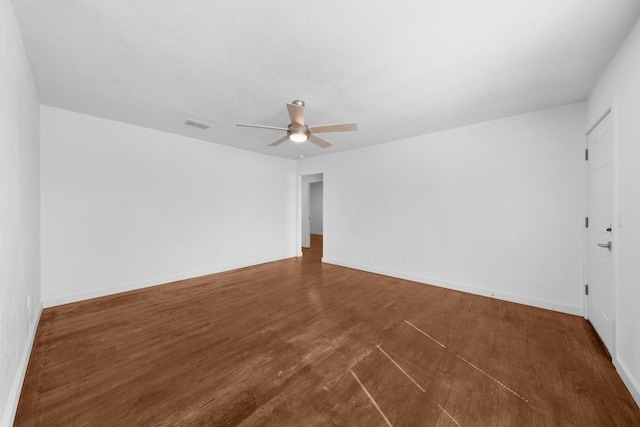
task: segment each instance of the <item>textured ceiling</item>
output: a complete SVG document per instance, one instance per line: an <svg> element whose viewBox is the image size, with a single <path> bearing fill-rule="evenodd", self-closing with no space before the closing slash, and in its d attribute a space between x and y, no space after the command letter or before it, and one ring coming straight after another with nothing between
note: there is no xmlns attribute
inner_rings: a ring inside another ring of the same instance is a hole
<svg viewBox="0 0 640 427"><path fill-rule="evenodd" d="M286 158L310 157L381 143L491 119L584 100L640 13L640 0L404 0L392 1L373 0L327 1L293 0L268 1L152 0L12 0L42 104ZM309 143L297 144L288 141L277 147L266 146L284 134L277 131L235 127L237 122L285 127L289 122L285 103L297 99L305 100L307 125L358 122L359 132L321 134L335 145L323 150ZM216 125L204 131L183 125L188 117Z"/></svg>

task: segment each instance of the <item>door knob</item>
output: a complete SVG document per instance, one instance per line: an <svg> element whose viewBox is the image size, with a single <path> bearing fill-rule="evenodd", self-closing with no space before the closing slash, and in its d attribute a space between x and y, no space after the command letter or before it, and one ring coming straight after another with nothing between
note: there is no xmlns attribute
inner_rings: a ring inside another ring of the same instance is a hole
<svg viewBox="0 0 640 427"><path fill-rule="evenodd" d="M600 247L607 248L610 252L612 249L612 243L613 242L609 241L605 244L601 243L598 243L598 246Z"/></svg>

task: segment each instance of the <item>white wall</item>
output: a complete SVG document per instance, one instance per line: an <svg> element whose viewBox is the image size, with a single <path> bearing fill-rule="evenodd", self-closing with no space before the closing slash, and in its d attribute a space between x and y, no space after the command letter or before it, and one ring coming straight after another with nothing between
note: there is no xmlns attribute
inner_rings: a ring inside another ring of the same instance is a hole
<svg viewBox="0 0 640 427"><path fill-rule="evenodd" d="M41 107L42 149L42 289L45 306L53 305L289 257L296 256L296 162L257 154L224 146L49 107Z"/></svg>
<svg viewBox="0 0 640 427"><path fill-rule="evenodd" d="M618 223L615 236L617 261L616 282L616 357L614 361L623 379L634 395L635 400L640 406L640 195L640 21L638 21L596 85L587 102L589 127L611 106L615 136L618 148L618 208L623 214L623 224Z"/></svg>
<svg viewBox="0 0 640 427"><path fill-rule="evenodd" d="M40 261L39 242L40 238L39 195L39 103L11 5L8 0L0 0L0 425L11 425L13 419L40 310Z"/></svg>
<svg viewBox="0 0 640 427"><path fill-rule="evenodd" d="M312 234L323 235L323 182L315 182L310 184L310 215L311 219L310 224L310 229Z"/></svg>
<svg viewBox="0 0 640 427"><path fill-rule="evenodd" d="M302 160L299 164L299 175L324 172L324 261L342 265L576 314L583 314L583 241L584 191L585 105L578 103L352 151Z"/></svg>

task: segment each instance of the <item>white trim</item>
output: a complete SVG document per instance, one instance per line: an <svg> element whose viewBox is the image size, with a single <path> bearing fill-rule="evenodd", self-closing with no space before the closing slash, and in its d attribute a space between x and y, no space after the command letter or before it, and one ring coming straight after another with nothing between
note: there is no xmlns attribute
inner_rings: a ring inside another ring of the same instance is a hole
<svg viewBox="0 0 640 427"><path fill-rule="evenodd" d="M582 269L583 287L582 291L583 309L582 315L584 319L588 319L588 297L586 293L586 288L589 282L588 273L588 266L587 262L588 258L588 248L589 230L588 226L584 226L582 236L583 260ZM588 194L589 168L588 161L585 156L585 160L583 163L583 207L584 217L588 220L589 216L588 205ZM584 141L585 155L588 153L589 143L588 133L586 133Z"/></svg>
<svg viewBox="0 0 640 427"><path fill-rule="evenodd" d="M296 247L300 251L298 256L302 256L302 201L303 185L306 185L307 189L307 196L309 197L310 193L310 189L309 187L311 183L320 182L324 182L324 172L317 172L309 174L301 174L298 172L297 178L296 211L296 219L297 223L296 228ZM324 216L324 203L323 205L323 218Z"/></svg>
<svg viewBox="0 0 640 427"><path fill-rule="evenodd" d="M295 242L295 247L298 252L298 256L302 256L302 229L301 231L302 223L302 211L301 207L302 201L302 175L298 175L296 181L296 219Z"/></svg>
<svg viewBox="0 0 640 427"><path fill-rule="evenodd" d="M469 293L492 298L531 306L574 315L582 316L584 307L562 304L550 301L507 293L498 292L490 289L473 286L432 278L411 274L403 273L355 263L331 259L325 257L321 260L326 263L355 269L416 282Z"/></svg>
<svg viewBox="0 0 640 427"><path fill-rule="evenodd" d="M627 367L626 363L618 358L614 358L613 363L620 377L626 386L639 408L640 410L640 384L630 373L630 371Z"/></svg>
<svg viewBox="0 0 640 427"><path fill-rule="evenodd" d="M611 113L612 109L610 106L596 121L586 132L586 135L588 135L597 127L600 122L606 118L609 113Z"/></svg>
<svg viewBox="0 0 640 427"><path fill-rule="evenodd" d="M619 258L618 251L620 239L618 217L618 213L620 209L619 184L619 177L620 173L619 164L619 130L618 97L617 93L614 94L612 104L609 109L611 114L611 123L613 135L613 178L612 235L612 241L616 246L612 252L613 270L613 288L614 322L613 326L614 352L613 357L617 358L620 353L620 349L619 330L617 326L620 322L619 303L619 291L620 287L619 278Z"/></svg>
<svg viewBox="0 0 640 427"><path fill-rule="evenodd" d="M236 264L222 266L180 274L158 277L146 280L128 283L106 288L52 297L43 300L44 307L49 307L71 303L110 295L174 282L223 272L289 258L296 257L298 253L289 253L285 255L254 260Z"/></svg>
<svg viewBox="0 0 640 427"><path fill-rule="evenodd" d="M20 397L30 357L43 308L41 303L36 311L35 318L30 320L29 334L20 359L19 364L9 390L3 417L0 421L0 426L4 426L9 427L13 425Z"/></svg>

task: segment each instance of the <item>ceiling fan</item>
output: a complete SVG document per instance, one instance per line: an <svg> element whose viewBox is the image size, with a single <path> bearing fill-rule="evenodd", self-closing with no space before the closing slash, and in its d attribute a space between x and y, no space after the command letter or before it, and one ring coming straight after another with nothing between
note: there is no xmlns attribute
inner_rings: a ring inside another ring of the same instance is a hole
<svg viewBox="0 0 640 427"><path fill-rule="evenodd" d="M305 103L301 100L295 100L290 103L286 103L291 122L286 128L260 125L236 123L236 126L250 127L257 128L286 131L286 135L270 144L268 146L276 146L284 142L289 139L294 142L301 143L308 140L314 144L322 148L329 148L332 144L314 134L318 133L333 132L357 131L357 123L334 124L315 126L309 126L304 123L304 109Z"/></svg>

